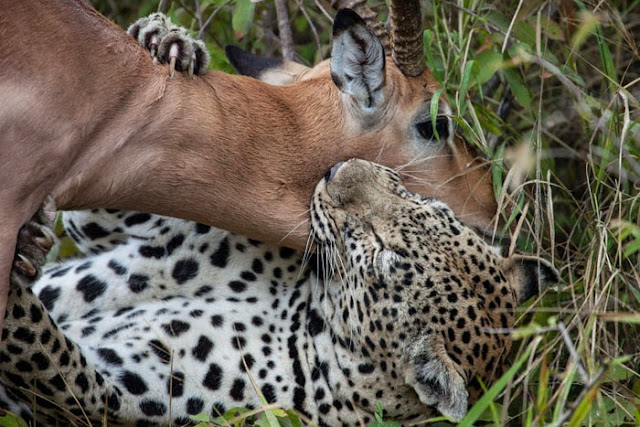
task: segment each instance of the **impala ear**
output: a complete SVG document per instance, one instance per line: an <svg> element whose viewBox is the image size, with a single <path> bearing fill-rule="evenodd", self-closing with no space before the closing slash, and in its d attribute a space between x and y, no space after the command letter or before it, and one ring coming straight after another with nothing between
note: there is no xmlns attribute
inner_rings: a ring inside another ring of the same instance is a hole
<svg viewBox="0 0 640 427"><path fill-rule="evenodd" d="M469 396L464 379L456 369L455 364L447 354L443 344L434 346L430 343L434 341L428 337L424 337L413 344L409 352L409 366L405 374L405 380L408 385L412 386L422 402L426 405L434 407L443 415L459 422L467 414L468 400Z"/></svg>
<svg viewBox="0 0 640 427"><path fill-rule="evenodd" d="M340 9L337 14L333 26L333 41L331 57L331 75L334 82L340 91L351 97L357 106L365 113L371 113L378 109L384 100L385 68L385 59L384 48L376 36L368 30L364 21L359 15L350 9Z"/></svg>
<svg viewBox="0 0 640 427"><path fill-rule="evenodd" d="M507 278L515 290L518 303L522 303L541 291L551 284L559 282L559 274L555 267L549 262L539 257L515 255L510 258L505 260L504 272Z"/></svg>
<svg viewBox="0 0 640 427"><path fill-rule="evenodd" d="M225 53L231 64L239 74L255 78L267 83L280 86L291 84L299 80L303 74L309 70L309 68L295 62L253 54L233 45L227 45L225 48Z"/></svg>

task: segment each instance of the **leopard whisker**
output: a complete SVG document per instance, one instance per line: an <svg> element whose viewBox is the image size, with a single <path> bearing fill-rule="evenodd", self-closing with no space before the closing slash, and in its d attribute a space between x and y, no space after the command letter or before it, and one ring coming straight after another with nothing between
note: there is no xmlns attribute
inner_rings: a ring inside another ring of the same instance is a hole
<svg viewBox="0 0 640 427"><path fill-rule="evenodd" d="M310 222L310 220L307 216L283 237L278 243L279 245L287 239L288 237L302 226L305 225ZM308 209L305 214L309 214L309 210Z"/></svg>
<svg viewBox="0 0 640 427"><path fill-rule="evenodd" d="M428 161L432 161L441 158L445 158L450 156L447 154L429 153L427 149L424 149L410 160L404 164L397 166L393 168L397 173L408 167L413 166L420 165Z"/></svg>
<svg viewBox="0 0 640 427"><path fill-rule="evenodd" d="M298 280L301 274L305 271L313 252L312 249L315 245L315 232L313 231L308 235L299 271Z"/></svg>

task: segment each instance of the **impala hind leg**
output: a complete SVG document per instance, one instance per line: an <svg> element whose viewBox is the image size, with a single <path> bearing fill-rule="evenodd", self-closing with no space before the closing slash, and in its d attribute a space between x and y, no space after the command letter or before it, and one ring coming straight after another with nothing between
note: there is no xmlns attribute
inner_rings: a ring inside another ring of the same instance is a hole
<svg viewBox="0 0 640 427"><path fill-rule="evenodd" d="M174 70L183 71L188 71L190 76L194 74L204 74L207 70L210 57L205 45L202 41L192 38L186 29L172 24L169 17L161 13L155 13L147 17L138 20L128 28L128 32L146 49L150 51L151 56L160 63L170 65L170 75L173 76Z"/></svg>

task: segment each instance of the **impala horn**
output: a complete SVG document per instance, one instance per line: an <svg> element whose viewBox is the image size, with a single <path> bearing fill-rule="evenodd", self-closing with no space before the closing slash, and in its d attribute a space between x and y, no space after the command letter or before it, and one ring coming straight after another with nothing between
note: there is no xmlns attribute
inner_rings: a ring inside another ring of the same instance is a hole
<svg viewBox="0 0 640 427"><path fill-rule="evenodd" d="M390 0L390 23L391 35L387 33L382 23L377 20L377 16L368 6L365 0L332 0L332 7L337 9L344 8L351 8L364 19L368 27L380 40L384 47L387 54L390 52L395 63L405 76L415 77L421 75L425 69L424 46L420 0Z"/></svg>
<svg viewBox="0 0 640 427"><path fill-rule="evenodd" d="M421 75L425 69L424 45L421 10L419 0L390 0L390 22L392 46L392 58L404 75L413 77Z"/></svg>

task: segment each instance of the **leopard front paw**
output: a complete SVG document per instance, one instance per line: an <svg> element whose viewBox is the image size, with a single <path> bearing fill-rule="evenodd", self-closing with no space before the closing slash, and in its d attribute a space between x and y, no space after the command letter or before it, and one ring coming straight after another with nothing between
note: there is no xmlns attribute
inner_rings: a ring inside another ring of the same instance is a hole
<svg viewBox="0 0 640 427"><path fill-rule="evenodd" d="M41 208L19 231L11 274L11 280L12 284L22 287L30 287L40 277L43 267L47 260L47 256L56 242L56 238L53 229L53 219L45 208Z"/></svg>
<svg viewBox="0 0 640 427"><path fill-rule="evenodd" d="M130 26L127 31L146 49L150 52L152 58L159 63L170 65L170 75L173 76L175 70L188 72L190 76L194 74L204 74L207 70L210 58L209 54L204 43L191 37L185 28L173 25L168 17L161 13L155 13L140 19Z"/></svg>

